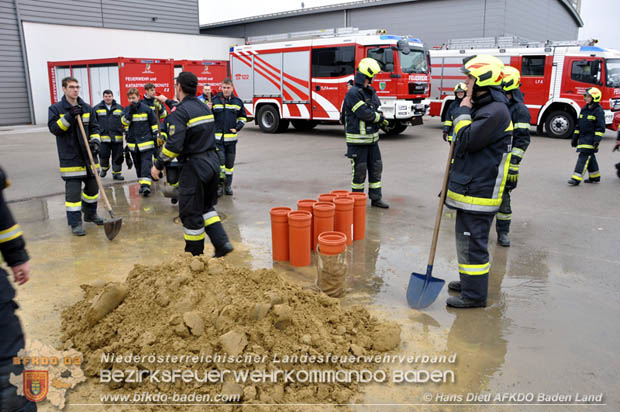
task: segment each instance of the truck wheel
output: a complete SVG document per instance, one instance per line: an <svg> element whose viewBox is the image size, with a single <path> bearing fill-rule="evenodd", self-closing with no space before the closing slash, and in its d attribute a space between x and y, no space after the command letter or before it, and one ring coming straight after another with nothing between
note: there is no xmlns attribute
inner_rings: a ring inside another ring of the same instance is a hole
<svg viewBox="0 0 620 412"><path fill-rule="evenodd" d="M317 123L316 121L308 120L304 120L299 119L295 120L291 120L291 122L293 126L296 130L303 131L307 131L311 130L315 127L316 127Z"/></svg>
<svg viewBox="0 0 620 412"><path fill-rule="evenodd" d="M407 127L407 123L406 123L399 121L393 120L389 120L389 125L381 128L383 130L386 135L397 135L403 132Z"/></svg>
<svg viewBox="0 0 620 412"><path fill-rule="evenodd" d="M267 133L276 133L279 131L281 120L278 110L274 106L268 105L263 105L258 111L256 118L258 125L262 132Z"/></svg>
<svg viewBox="0 0 620 412"><path fill-rule="evenodd" d="M565 111L559 110L548 115L545 122L545 129L547 136L554 138L559 138L564 139L572 137L574 131L575 121L572 115Z"/></svg>

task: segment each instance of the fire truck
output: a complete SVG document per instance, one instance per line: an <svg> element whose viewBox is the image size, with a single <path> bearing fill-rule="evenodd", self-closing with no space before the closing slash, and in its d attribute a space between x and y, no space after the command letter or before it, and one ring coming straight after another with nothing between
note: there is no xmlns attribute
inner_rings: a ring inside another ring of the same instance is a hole
<svg viewBox="0 0 620 412"><path fill-rule="evenodd" d="M185 71L189 71L195 74L198 78L199 86L197 91L198 95L202 94L202 87L205 83L211 86L212 94L214 95L220 91L222 81L228 77L228 61L224 60L175 60L174 76L177 77L180 72Z"/></svg>
<svg viewBox="0 0 620 412"><path fill-rule="evenodd" d="M429 114L433 116L440 116L443 122L450 103L454 98L453 89L457 82L464 81L465 77L460 71L465 57L480 54L490 54L496 56L506 64L521 70L521 88L525 97L525 103L531 114L531 124L536 126L539 134L545 132L548 136L556 138L568 138L572 136L577 117L583 104L583 92L590 87L597 87L602 91L603 96L600 103L605 111L607 127L614 129L612 108L620 105L620 52L596 46L596 41L533 42L513 37L499 37L497 38L485 38L452 40L440 50L431 50L433 76L431 82L431 94Z"/></svg>
<svg viewBox="0 0 620 412"><path fill-rule="evenodd" d="M372 85L376 90L381 103L380 109L390 124L383 131L389 134L398 134L404 131L409 124L421 124L426 109L423 100L429 97L429 54L420 40L412 37L388 35L382 30L359 30L355 28L342 28L248 38L248 45L230 47L230 69L236 92L243 101L246 110L263 132L274 133L287 130L290 122L298 130L308 130L320 123L331 124L338 123L348 81L353 79L357 64L362 58L371 57L378 61L383 71L375 76Z"/></svg>

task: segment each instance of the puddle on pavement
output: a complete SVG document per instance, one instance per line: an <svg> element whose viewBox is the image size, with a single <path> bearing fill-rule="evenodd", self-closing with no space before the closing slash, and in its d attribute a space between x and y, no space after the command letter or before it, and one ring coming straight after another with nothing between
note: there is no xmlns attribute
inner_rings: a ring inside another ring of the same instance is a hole
<svg viewBox="0 0 620 412"><path fill-rule="evenodd" d="M492 262L489 291L489 308L469 310L446 310L444 302L448 295L445 287L436 303L422 313L408 308L404 295L411 272L425 268L428 249L427 239L420 239L417 234L430 237L432 222L413 222L402 224L402 211L390 209L389 214L369 208L366 240L356 242L347 252L349 266L348 293L342 300L344 305L363 304L374 313L401 322L403 345L397 354L422 355L458 354L454 365L399 365L403 368L452 369L456 380L454 384L409 384L369 385L359 400L369 404L388 403L393 405L370 407L365 410L402 410L397 404L421 404L425 393L465 394L469 392L578 392L606 393L608 403L617 401L611 385L619 376L616 368L612 368L605 356L612 356L617 367L618 356L609 339L598 343L599 351L591 350L587 358L577 361L579 348L594 348L596 337L581 333L572 337L571 345L566 345L566 336L554 333L553 324L568 312L585 325L589 319L574 306L565 310L562 304L566 298L552 288L551 283L565 292L572 276L561 270L566 263L556 256L551 257L541 250L490 247ZM85 224L87 236L78 238L72 236L65 220L63 195L11 203L11 208L26 234L33 272L31 282L17 289L21 317L29 338L60 346L60 312L81 297L80 284L91 283L95 280L122 281L134 264L155 264L181 251L184 245L181 227L175 221L178 209L159 193L147 198L140 198L137 184L111 185L106 190L116 214L123 217L122 231L113 242L108 241L101 227ZM270 227L267 202L244 206L243 200L224 197L217 207L226 218L223 223L236 249L227 259L234 264L254 268L273 267L302 285L313 286L316 280L316 267L293 268L287 263L271 262ZM444 216L438 256L454 256L452 232L454 217L449 211ZM454 281L456 263L454 259L438 259L433 274ZM83 388L68 396L71 402L87 398L89 389ZM577 365L588 377L587 385L574 370ZM211 245L207 242L205 253L212 253ZM608 319L611 324L617 324L617 319ZM470 410L459 406L458 411Z"/></svg>

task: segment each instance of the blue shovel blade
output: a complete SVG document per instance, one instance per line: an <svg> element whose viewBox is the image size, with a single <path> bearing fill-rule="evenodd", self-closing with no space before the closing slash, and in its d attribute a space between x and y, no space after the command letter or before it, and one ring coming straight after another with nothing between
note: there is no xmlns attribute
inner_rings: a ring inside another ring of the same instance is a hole
<svg viewBox="0 0 620 412"><path fill-rule="evenodd" d="M432 266L427 269L428 270L427 274L412 273L409 282L407 290L407 299L409 306L415 309L421 309L430 306L436 299L441 291L445 281L431 276Z"/></svg>

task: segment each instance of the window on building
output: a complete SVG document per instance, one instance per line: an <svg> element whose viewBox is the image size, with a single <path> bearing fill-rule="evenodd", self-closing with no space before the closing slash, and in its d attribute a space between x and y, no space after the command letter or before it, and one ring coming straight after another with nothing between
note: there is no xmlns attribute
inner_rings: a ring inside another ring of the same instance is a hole
<svg viewBox="0 0 620 412"><path fill-rule="evenodd" d="M593 60L589 61L583 60L579 60L577 61L573 61L571 71L571 79L580 82L594 84L598 85L602 84L601 81L601 69L600 71L601 63L599 60Z"/></svg>
<svg viewBox="0 0 620 412"><path fill-rule="evenodd" d="M312 77L318 78L333 77L339 77L353 74L355 69L355 46L338 47L318 48L312 50Z"/></svg>
<svg viewBox="0 0 620 412"><path fill-rule="evenodd" d="M545 62L545 58L544 54L543 56L523 56L522 65L521 76L544 76Z"/></svg>

